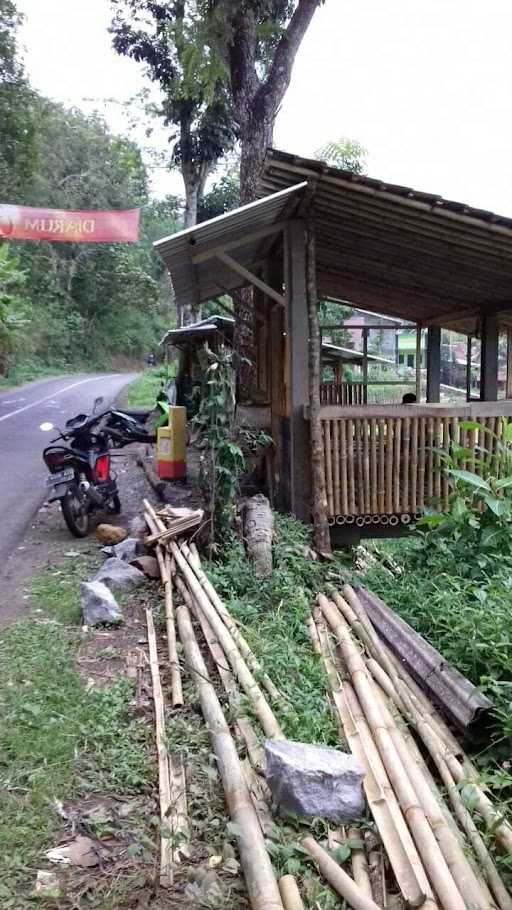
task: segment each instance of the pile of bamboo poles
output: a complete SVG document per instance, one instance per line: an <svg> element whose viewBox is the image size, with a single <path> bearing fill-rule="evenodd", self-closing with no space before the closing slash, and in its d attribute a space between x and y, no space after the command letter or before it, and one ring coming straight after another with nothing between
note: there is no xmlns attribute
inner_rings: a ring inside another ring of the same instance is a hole
<svg viewBox="0 0 512 910"><path fill-rule="evenodd" d="M320 593L308 624L313 646L323 660L332 700L343 737L366 771L364 785L367 799L398 889L404 900L413 907L486 910L497 907L501 910L512 910L512 903L491 854L475 823L472 813L478 814L497 846L509 852L512 846L512 830L478 784L476 771L443 720L422 692L379 639L359 599L351 587L345 585L342 594L336 593L329 599ZM462 802L461 787L467 782L472 791L471 809ZM413 731L428 754L428 766L418 746ZM440 793L439 784L445 788L445 797Z"/></svg>
<svg viewBox="0 0 512 910"><path fill-rule="evenodd" d="M251 906L257 910L303 910L304 906L295 877L285 874L277 882L264 840L276 830L269 806L271 797L261 775L264 770L264 755L260 742L261 736L272 739L284 737L271 703L284 698L257 660L237 625L203 570L197 549L192 545L161 538L154 543L161 552L162 581L164 588L170 665L180 674L176 648L176 627L182 645L187 668L197 688L202 711L216 757L230 815L240 833L237 837L241 864ZM361 875L361 858L355 849L352 859L354 880L339 868L312 837L307 837L302 844L333 888L357 910L376 910ZM233 718L233 736L210 676L203 654L206 649L224 690ZM163 767L163 806L170 804L166 788L165 763L161 761L162 723L157 710L157 734L159 765ZM162 882L172 880L172 856L162 843ZM161 529L162 517L145 501L146 518L150 529ZM239 705L242 693L246 696L260 730L255 730L253 723ZM177 689L171 672L171 694L173 705L179 704L177 691L182 699L181 677ZM201 629L204 640L203 649L198 641L195 628ZM237 742L242 743L246 758L239 758ZM173 588L179 593L180 603L174 607Z"/></svg>

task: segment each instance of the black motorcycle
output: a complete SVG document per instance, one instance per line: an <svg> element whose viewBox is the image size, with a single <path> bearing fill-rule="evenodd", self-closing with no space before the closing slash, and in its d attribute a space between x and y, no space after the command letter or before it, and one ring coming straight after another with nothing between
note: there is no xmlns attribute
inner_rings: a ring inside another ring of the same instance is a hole
<svg viewBox="0 0 512 910"><path fill-rule="evenodd" d="M102 402L101 398L95 401L92 415L80 414L66 422L64 430L43 450L43 459L50 473L47 483L50 489L49 501L60 500L64 520L73 537L84 538L88 533L91 513L96 510L107 510L114 514L119 514L121 507L115 474L111 473L111 458L109 450L112 440L110 432L106 425L109 412L96 413ZM46 432L55 429L51 423L43 423L40 428ZM122 435L113 430L122 444Z"/></svg>

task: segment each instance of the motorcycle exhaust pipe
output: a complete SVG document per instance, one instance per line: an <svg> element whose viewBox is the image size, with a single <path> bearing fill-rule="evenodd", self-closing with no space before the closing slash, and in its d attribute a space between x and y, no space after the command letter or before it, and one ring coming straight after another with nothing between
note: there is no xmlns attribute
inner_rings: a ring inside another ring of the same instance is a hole
<svg viewBox="0 0 512 910"><path fill-rule="evenodd" d="M81 493L86 495L96 506L101 507L105 506L105 501L102 495L86 480L81 480L78 486Z"/></svg>

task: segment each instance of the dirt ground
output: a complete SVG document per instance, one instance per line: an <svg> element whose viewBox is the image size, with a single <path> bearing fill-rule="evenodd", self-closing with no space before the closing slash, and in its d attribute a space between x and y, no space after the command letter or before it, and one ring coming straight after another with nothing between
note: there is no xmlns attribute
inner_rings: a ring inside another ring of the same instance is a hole
<svg viewBox="0 0 512 910"><path fill-rule="evenodd" d="M145 447L133 445L114 455L114 468L117 474L123 512L118 516L106 516L99 513L95 514L90 537L81 540L73 538L65 526L58 502L44 503L34 515L24 537L12 552L0 570L0 602L2 606L0 624L22 617L31 608L29 588L32 577L47 566L51 565L68 553L86 553L97 549L97 543L93 535L94 526L102 520L128 528L133 517L141 512L142 500L145 496L152 502L158 501L143 472L135 463L135 458ZM195 508L199 504L198 496L193 487L179 483L169 483L166 499L169 503L179 506L185 505Z"/></svg>

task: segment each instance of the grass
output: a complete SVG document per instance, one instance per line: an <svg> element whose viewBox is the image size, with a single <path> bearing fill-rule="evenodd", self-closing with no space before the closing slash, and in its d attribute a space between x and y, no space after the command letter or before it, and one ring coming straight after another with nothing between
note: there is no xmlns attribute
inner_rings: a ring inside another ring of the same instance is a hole
<svg viewBox="0 0 512 910"><path fill-rule="evenodd" d="M2 794L2 809L0 817L0 907L21 910L32 905L29 896L41 863L43 851L53 845L59 822L54 806L56 800L64 801L103 791L122 793L142 792L153 778L150 757L150 732L144 724L130 716L131 685L122 680L109 689L86 692L74 662L80 646L78 585L87 567L87 561L77 560L70 569L68 560L65 573L53 568L45 570L34 582L33 593L37 608L31 617L9 626L0 637L1 706L0 715L0 790ZM87 906L110 906L102 900L101 904L88 901Z"/></svg>
<svg viewBox="0 0 512 910"><path fill-rule="evenodd" d="M135 381L130 384L127 390L127 398L128 406L134 408L149 408L155 405L157 395L160 390L161 384L169 377L168 368L159 366L146 369Z"/></svg>

